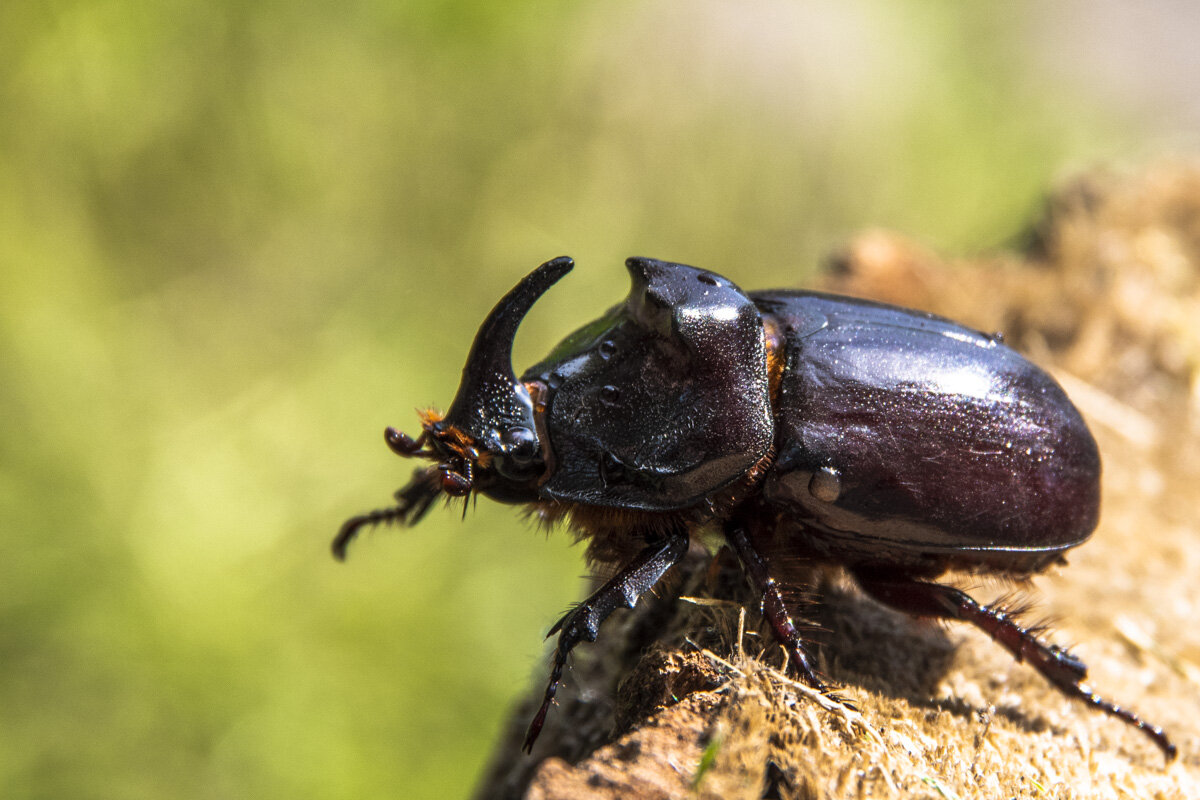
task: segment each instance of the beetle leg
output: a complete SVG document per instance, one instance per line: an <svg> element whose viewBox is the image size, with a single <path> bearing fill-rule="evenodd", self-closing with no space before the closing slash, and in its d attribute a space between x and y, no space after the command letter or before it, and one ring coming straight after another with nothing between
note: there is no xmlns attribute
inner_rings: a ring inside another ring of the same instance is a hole
<svg viewBox="0 0 1200 800"><path fill-rule="evenodd" d="M332 544L332 553L338 561L345 560L347 547L364 527L397 522L406 525L412 525L419 521L441 492L442 473L435 468L416 471L410 484L394 493L398 505L349 518L342 526Z"/></svg>
<svg viewBox="0 0 1200 800"><path fill-rule="evenodd" d="M529 753L541 730L548 710L555 697L569 653L581 641L596 642L600 625L616 609L622 607L633 608L639 597L653 586L667 570L681 560L687 551L689 542L688 534L681 529L654 541L586 600L575 607L553 626L547 636L560 633L548 684L541 707L530 724L523 746L524 751Z"/></svg>
<svg viewBox="0 0 1200 800"><path fill-rule="evenodd" d="M1075 697L1131 725L1146 734L1162 751L1168 761L1174 760L1176 748L1162 729L1143 720L1135 713L1100 696L1086 683L1087 667L1082 661L1063 648L1042 642L1028 629L1001 610L981 605L964 592L949 586L913 579L901 574L888 573L880 574L857 569L854 574L862 588L873 597L886 605L913 615L961 620L972 623L1010 652L1018 662L1026 661L1057 689L1067 696Z"/></svg>
<svg viewBox="0 0 1200 800"><path fill-rule="evenodd" d="M822 690L825 686L817 677L806 654L801 637L792 620L774 579L770 574L764 559L751 543L743 525L737 521L726 525L725 533L727 541L738 557L756 587L761 593L762 612L769 622L778 641L783 645L794 668L804 682L815 689Z"/></svg>

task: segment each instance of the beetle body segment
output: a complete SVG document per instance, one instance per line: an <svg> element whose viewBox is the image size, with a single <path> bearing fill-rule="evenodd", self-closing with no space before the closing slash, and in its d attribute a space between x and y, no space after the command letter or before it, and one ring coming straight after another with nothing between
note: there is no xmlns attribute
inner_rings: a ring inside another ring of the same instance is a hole
<svg viewBox="0 0 1200 800"><path fill-rule="evenodd" d="M776 407L777 430L775 463L761 490L765 501L787 508L785 526L819 553L847 563L904 563L938 572L950 565L1018 572L1036 571L1087 539L1098 521L1100 461L1094 437L1059 385L1048 374L994 338L933 315L849 298L802 292L767 292L750 295L781 333L786 365Z"/></svg>
<svg viewBox="0 0 1200 800"><path fill-rule="evenodd" d="M626 263L634 281L628 300L559 345L548 360L531 368L521 380L545 385L546 427L555 468L540 489L544 499L614 508L659 511L684 509L702 502L705 496L738 480L768 454L774 437L774 420L769 397L765 341L761 316L755 304L728 280L705 271L648 259L631 259Z"/></svg>

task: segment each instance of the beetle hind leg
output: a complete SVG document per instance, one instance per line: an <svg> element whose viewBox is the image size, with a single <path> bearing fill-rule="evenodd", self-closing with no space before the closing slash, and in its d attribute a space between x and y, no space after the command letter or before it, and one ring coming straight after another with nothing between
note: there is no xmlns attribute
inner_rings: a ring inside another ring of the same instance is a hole
<svg viewBox="0 0 1200 800"><path fill-rule="evenodd" d="M615 610L621 607L633 608L640 596L650 589L670 568L681 560L688 550L689 538L685 531L679 530L657 539L645 548L628 564L583 602L576 606L552 627L547 636L559 634L554 660L543 701L528 730L522 749L529 754L540 733L550 706L554 700L570 651L582 641L596 642L601 623Z"/></svg>
<svg viewBox="0 0 1200 800"><path fill-rule="evenodd" d="M1100 696L1086 683L1087 667L1083 662L1064 648L1043 642L1029 629L999 608L981 605L965 593L952 587L908 577L902 573L855 570L854 574L861 587L872 597L886 605L912 615L965 621L975 625L1006 649L1018 661L1027 662L1064 695L1077 698L1134 727L1149 737L1169 761L1174 759L1177 749L1162 729L1145 721L1134 712Z"/></svg>

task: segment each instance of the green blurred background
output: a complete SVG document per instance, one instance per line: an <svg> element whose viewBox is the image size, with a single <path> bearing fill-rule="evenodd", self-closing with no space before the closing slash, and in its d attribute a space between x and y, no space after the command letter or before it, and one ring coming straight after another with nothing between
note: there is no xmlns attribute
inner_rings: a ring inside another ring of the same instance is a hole
<svg viewBox="0 0 1200 800"><path fill-rule="evenodd" d="M413 407L449 403L476 324L516 279L544 259L570 253L580 265L529 317L517 345L518 368L626 294L623 257L639 254L706 265L749 287L800 285L829 250L863 227L890 226L953 254L995 248L1014 235L1056 177L1093 163L1127 163L1196 146L1199 14L1190 4L893 2L731 3L354 2L330 4L93 0L0 4L0 527L0 794L7 798L346 798L463 796L475 781L508 703L545 669L541 634L582 588L582 554L561 534L547 540L509 510L484 501L466 521L437 510L417 529L368 534L342 566L328 557L328 541L346 515L383 505L412 470L383 447L384 425L416 431Z"/></svg>

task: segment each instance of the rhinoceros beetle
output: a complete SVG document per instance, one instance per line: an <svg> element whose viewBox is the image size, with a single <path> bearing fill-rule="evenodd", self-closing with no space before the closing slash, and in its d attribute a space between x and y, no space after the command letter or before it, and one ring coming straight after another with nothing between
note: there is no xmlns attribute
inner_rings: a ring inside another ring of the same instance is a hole
<svg viewBox="0 0 1200 800"><path fill-rule="evenodd" d="M468 356L457 395L446 414L425 410L416 439L388 427L384 439L396 454L430 461L396 495L397 505L348 519L332 544L338 559L363 526L392 522L416 524L439 496L482 494L504 503L527 504L545 521L564 519L591 542L590 555L615 567L614 576L551 628L559 636L544 699L528 730L524 750L531 750L555 696L570 651L581 641L596 641L601 623L618 607L631 607L687 552L692 535L717 527L760 596L764 616L802 681L824 688L780 592L771 554L841 565L871 598L908 614L971 622L1061 690L1143 731L1171 760L1176 750L1162 729L1096 694L1085 681L1086 665L997 607L982 606L965 593L935 580L953 569L1020 577L1041 571L1088 538L1098 520L1100 458L1087 426L1056 380L998 340L938 316L858 299L804 291L744 292L726 278L691 266L641 258L626 261L633 285L627 300L572 334L518 380L511 365L512 342L520 322L538 298L574 266L563 256L539 266L503 298L482 324Z"/></svg>

